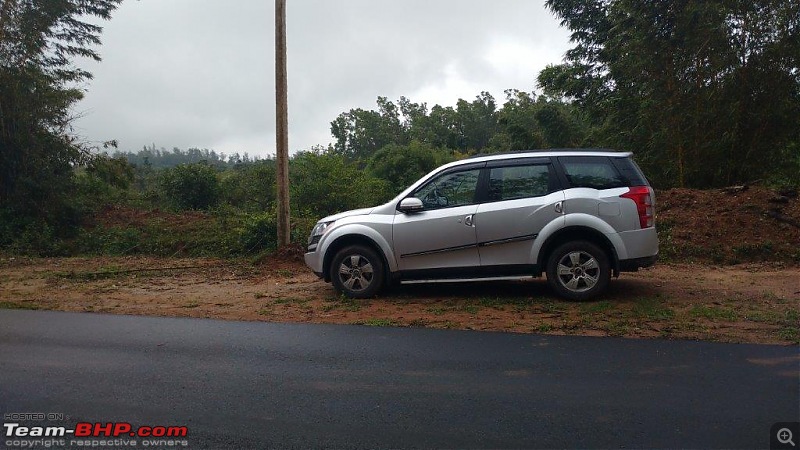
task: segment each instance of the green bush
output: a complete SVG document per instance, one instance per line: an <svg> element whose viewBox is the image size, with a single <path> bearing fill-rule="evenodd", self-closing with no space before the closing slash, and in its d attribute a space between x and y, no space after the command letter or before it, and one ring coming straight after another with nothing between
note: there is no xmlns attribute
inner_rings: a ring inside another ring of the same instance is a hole
<svg viewBox="0 0 800 450"><path fill-rule="evenodd" d="M378 205L392 197L387 182L373 176L356 165L348 163L344 156L329 153L313 152L302 152L295 155L290 164L292 215L318 218L346 210Z"/></svg>
<svg viewBox="0 0 800 450"><path fill-rule="evenodd" d="M174 208L181 209L206 210L218 204L220 191L219 182L216 170L212 167L204 163L180 165L164 170L161 175L160 184L168 201Z"/></svg>
<svg viewBox="0 0 800 450"><path fill-rule="evenodd" d="M274 160L264 160L249 164L243 164L221 174L220 191L221 202L248 212L266 211L274 208L276 197L276 169Z"/></svg>
<svg viewBox="0 0 800 450"><path fill-rule="evenodd" d="M390 144L377 151L370 159L367 168L374 177L388 181L391 194L397 194L424 175L444 163L452 161L453 157L446 150L438 149L423 143L413 141L408 145Z"/></svg>
<svg viewBox="0 0 800 450"><path fill-rule="evenodd" d="M108 228L96 228L92 230L84 230L69 246L71 253L80 254L112 255L116 256L141 253L143 249L141 247L142 243L151 241L144 238L143 233L140 229L135 228L117 227L110 227Z"/></svg>
<svg viewBox="0 0 800 450"><path fill-rule="evenodd" d="M262 213L256 214L248 215L243 224L239 232L239 241L241 252L245 254L249 254L258 253L267 250L273 250L276 248L277 236L277 222L275 213Z"/></svg>

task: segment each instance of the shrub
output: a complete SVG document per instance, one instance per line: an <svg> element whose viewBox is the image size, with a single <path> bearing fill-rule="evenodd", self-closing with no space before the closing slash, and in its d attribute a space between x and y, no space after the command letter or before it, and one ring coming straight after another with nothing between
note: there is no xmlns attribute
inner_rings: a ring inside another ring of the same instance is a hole
<svg viewBox="0 0 800 450"><path fill-rule="evenodd" d="M247 217L239 232L239 242L242 253L247 254L258 253L265 250L273 250L276 248L277 236L277 223L275 213L263 213L259 214L252 214Z"/></svg>
<svg viewBox="0 0 800 450"><path fill-rule="evenodd" d="M219 181L215 169L205 163L179 165L169 169L165 169L161 175L160 183L168 202L173 206L179 209L192 209L197 210L208 209L218 204L219 196Z"/></svg>
<svg viewBox="0 0 800 450"><path fill-rule="evenodd" d="M302 152L295 155L290 164L292 214L299 216L321 217L346 210L377 205L391 198L387 183L360 169L357 165L348 163L343 156L329 153L313 152Z"/></svg>

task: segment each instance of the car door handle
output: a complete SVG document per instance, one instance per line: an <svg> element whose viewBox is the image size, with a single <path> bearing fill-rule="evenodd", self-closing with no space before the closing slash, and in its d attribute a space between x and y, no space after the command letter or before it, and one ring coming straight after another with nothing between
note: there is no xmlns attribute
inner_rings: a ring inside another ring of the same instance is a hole
<svg viewBox="0 0 800 450"><path fill-rule="evenodd" d="M464 225L471 227L474 226L473 216L472 214L467 216L466 216L464 220Z"/></svg>
<svg viewBox="0 0 800 450"><path fill-rule="evenodd" d="M561 201L557 202L556 202L554 206L555 210L556 213L561 214L563 213L563 202Z"/></svg>

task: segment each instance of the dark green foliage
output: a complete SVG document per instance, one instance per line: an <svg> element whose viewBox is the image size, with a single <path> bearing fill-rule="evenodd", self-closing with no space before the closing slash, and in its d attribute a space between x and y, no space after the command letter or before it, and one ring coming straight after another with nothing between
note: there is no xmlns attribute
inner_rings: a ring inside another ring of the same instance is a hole
<svg viewBox="0 0 800 450"><path fill-rule="evenodd" d="M331 124L331 132L336 141L334 148L336 153L345 156L351 160L366 160L377 150L391 143L403 143L407 141L406 132L401 122L399 109L384 97L378 97L378 111L368 111L361 109L353 109L346 113L342 113Z"/></svg>
<svg viewBox="0 0 800 450"><path fill-rule="evenodd" d="M332 153L310 152L299 152L290 161L290 179L292 207L292 215L321 217L346 210L377 205L388 200L391 195L386 182L375 177L348 162L344 156Z"/></svg>
<svg viewBox="0 0 800 450"><path fill-rule="evenodd" d="M252 214L247 217L239 232L240 238L240 242L244 254L256 254L265 250L275 250L277 239L277 218L273 211L268 213Z"/></svg>
<svg viewBox="0 0 800 450"><path fill-rule="evenodd" d="M458 99L456 110L456 116L459 120L457 124L457 129L459 137L458 149L464 151L472 149L479 151L487 147L492 137L497 131L498 127L497 118L497 106L493 97L487 92L482 92L474 101L468 102L462 99Z"/></svg>
<svg viewBox="0 0 800 450"><path fill-rule="evenodd" d="M795 174L800 170L796 155L800 129L800 3L775 0L759 0L646 2L626 0L547 1L547 5L571 31L575 47L568 52L563 64L549 67L540 74L538 81L548 95L571 97L586 111L596 129L595 136L602 145L636 152L639 160L658 186L714 187L768 178L786 169L787 162Z"/></svg>
<svg viewBox="0 0 800 450"><path fill-rule="evenodd" d="M229 170L222 172L220 185L222 202L246 211L264 211L270 209L276 200L276 169L274 160L263 160L248 164L240 164Z"/></svg>
<svg viewBox="0 0 800 450"><path fill-rule="evenodd" d="M208 209L218 204L220 191L217 170L203 163L180 165L162 171L160 178L160 183L167 201L176 208L198 210Z"/></svg>
<svg viewBox="0 0 800 450"><path fill-rule="evenodd" d="M71 235L80 221L79 209L71 201L76 191L73 166L86 164L92 159L86 148L81 147L69 133L72 105L82 97L82 92L72 86L89 78L90 73L75 67L71 59L77 56L99 60L99 56L91 47L99 43L100 27L83 21L91 17L106 19L122 0L63 0L41 1L1 0L0 5L0 210L7 219L0 228L0 242L14 241L11 246L22 252L34 248L50 254L57 238Z"/></svg>
<svg viewBox="0 0 800 450"><path fill-rule="evenodd" d="M135 177L135 169L123 159L117 158L111 158L105 155L97 155L90 160L85 167L80 167L75 172L75 193L71 202L82 215L89 214L107 206L127 202L131 195L129 189Z"/></svg>
<svg viewBox="0 0 800 450"><path fill-rule="evenodd" d="M514 150L581 146L587 141L589 126L577 108L567 103L516 90L508 90L506 103L499 110L494 98L488 92L483 92L470 102L459 98L455 108L435 105L429 111L426 104L413 103L405 97L401 97L397 106L383 97L378 97L378 110L355 109L341 115L331 123L332 134L336 140L332 152L362 163L372 160L379 150L389 145L407 147L414 142L429 149L441 149L453 155L463 155ZM397 184L390 180L396 190Z"/></svg>
<svg viewBox="0 0 800 450"><path fill-rule="evenodd" d="M83 229L74 239L58 242L60 254L132 255L139 254L166 256L216 256L225 257L245 254L246 250L241 243L242 226L246 218L240 214L226 217L210 214L204 216L174 217L153 214L150 218L142 223L92 227Z"/></svg>
<svg viewBox="0 0 800 450"><path fill-rule="evenodd" d="M546 148L563 148L580 147L586 145L588 127L575 106L541 96L537 97L528 93L516 90L506 90L507 101L498 114L499 130L492 138L490 142L492 148L498 151L509 151Z"/></svg>
<svg viewBox="0 0 800 450"><path fill-rule="evenodd" d="M148 166L156 169L173 167L182 164L190 164L203 162L218 168L231 168L261 161L259 157L251 157L245 152L243 156L238 153L228 155L207 149L190 148L186 150L175 148L170 151L163 148L157 149L154 144L135 153L115 151L112 156L116 158L124 158L131 164L139 167Z"/></svg>
<svg viewBox="0 0 800 450"><path fill-rule="evenodd" d="M545 95L509 90L501 107L487 91L451 106L417 104L402 96L396 103L378 96L376 110L354 109L339 115L331 124L333 145L295 154L290 161L293 241L302 244L318 218L340 211L381 204L440 164L477 153L564 147L605 147L632 151L654 185L707 188L762 179L775 186L800 186L800 2L773 0L652 1L614 0L547 0L547 5L572 32L573 45L563 63L543 70L537 80ZM208 149L166 150L150 146L138 151L99 156L70 135L71 107L83 96L76 84L91 77L70 61L76 56L100 59L94 49L101 28L81 21L89 17L107 19L121 0L0 0L0 248L14 252L52 255L82 253L184 255L241 255L271 251L275 245L275 162L243 155L225 155ZM153 215L142 223L93 226L92 213L101 216L111 204ZM161 215L163 208L180 210L186 221ZM741 248L736 254L769 254L770 249ZM667 241L666 252L678 256L682 253ZM668 226L661 238L670 241Z"/></svg>
<svg viewBox="0 0 800 450"><path fill-rule="evenodd" d="M377 151L370 159L367 168L370 173L380 179L386 180L389 184L389 191L393 194L397 194L424 175L439 166L454 159L448 151L434 148L429 145L414 141L407 145L390 144Z"/></svg>

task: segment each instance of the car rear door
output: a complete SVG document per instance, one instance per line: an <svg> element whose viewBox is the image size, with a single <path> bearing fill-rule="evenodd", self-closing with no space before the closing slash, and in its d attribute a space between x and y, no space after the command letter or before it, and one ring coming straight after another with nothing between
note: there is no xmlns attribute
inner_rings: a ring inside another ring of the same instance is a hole
<svg viewBox="0 0 800 450"><path fill-rule="evenodd" d="M520 159L492 161L487 164L488 179L486 197L478 207L475 217L476 233L481 264L484 269L503 266L521 266L535 264L531 256L533 244L539 233L546 225L554 221L561 221L563 226L562 204L564 197L550 158L520 158Z"/></svg>

